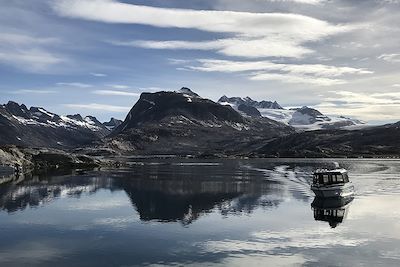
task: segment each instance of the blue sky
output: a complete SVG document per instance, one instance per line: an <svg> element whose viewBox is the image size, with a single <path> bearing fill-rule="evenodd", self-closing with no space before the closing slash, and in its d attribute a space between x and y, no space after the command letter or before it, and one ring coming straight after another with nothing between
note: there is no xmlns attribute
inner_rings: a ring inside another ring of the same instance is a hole
<svg viewBox="0 0 400 267"><path fill-rule="evenodd" d="M175 90L187 85L202 96L216 100L224 94L231 96L249 96L258 100L275 100L287 107L309 105L327 114L347 115L375 123L397 121L400 108L400 16L400 1L392 0L338 1L332 0L225 0L201 1L155 0L151 1L93 0L0 0L0 103L12 100L31 106L42 106L51 111L62 114L96 115L100 120L107 120L112 116L123 119L142 91Z"/></svg>

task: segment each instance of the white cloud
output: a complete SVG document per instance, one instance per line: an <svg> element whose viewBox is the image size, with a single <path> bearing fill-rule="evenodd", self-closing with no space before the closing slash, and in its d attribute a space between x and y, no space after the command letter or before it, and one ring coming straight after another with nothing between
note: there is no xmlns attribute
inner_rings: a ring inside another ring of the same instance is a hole
<svg viewBox="0 0 400 267"><path fill-rule="evenodd" d="M96 90L91 93L93 93L99 95L119 96L133 96L137 97L141 95L139 93L123 91L109 90Z"/></svg>
<svg viewBox="0 0 400 267"><path fill-rule="evenodd" d="M57 92L53 90L42 90L26 89L22 89L20 90L11 91L10 93L17 94L51 94Z"/></svg>
<svg viewBox="0 0 400 267"><path fill-rule="evenodd" d="M384 60L388 62L395 63L400 62L400 54L383 54L379 56L378 59L380 59Z"/></svg>
<svg viewBox="0 0 400 267"><path fill-rule="evenodd" d="M55 2L53 8L61 15L65 16L111 23L143 24L158 27L192 28L212 32L236 33L247 36L266 36L270 34L283 34L288 36L301 38L303 40L317 40L335 33L341 32L347 28L344 26L336 26L321 20L301 15L277 13L255 13L224 11L180 9L162 8L128 4L110 0L98 0L94 1L84 0L62 0Z"/></svg>
<svg viewBox="0 0 400 267"><path fill-rule="evenodd" d="M201 59L197 61L201 65L190 65L186 66L186 69L209 72L222 72L226 73L243 72L247 72L248 77L252 80L271 80L280 81L286 83L303 83L326 86L341 84L346 83L346 80L334 78L349 75L371 74L371 71L364 69L345 67L341 67L318 64L289 64L275 63L271 61L236 61L207 59Z"/></svg>
<svg viewBox="0 0 400 267"><path fill-rule="evenodd" d="M304 4L309 4L314 5L321 4L327 1L325 0L267 0L265 1L276 2L292 2Z"/></svg>
<svg viewBox="0 0 400 267"><path fill-rule="evenodd" d="M302 46L298 42L291 40L286 40L268 37L262 38L249 38L241 37L243 38L222 39L211 41L189 42L191 41L141 41L121 42L116 41L110 42L116 45L138 47L152 49L167 49L174 50L178 49L191 50L213 50L221 54L229 56L236 56L252 58L263 57L291 57L298 58L313 52L313 51Z"/></svg>
<svg viewBox="0 0 400 267"><path fill-rule="evenodd" d="M321 86L329 86L334 85L343 84L346 82L345 81L337 79L325 78L321 78L303 75L282 74L276 73L256 73L251 76L250 79L253 80L263 81L267 80L272 81L279 81L285 83L294 83L294 84L298 83L311 84Z"/></svg>
<svg viewBox="0 0 400 267"><path fill-rule="evenodd" d="M95 103L92 103L88 104L64 104L65 107L72 108L82 109L95 110L109 111L116 112L127 112L132 108L130 107L120 106L101 104Z"/></svg>
<svg viewBox="0 0 400 267"><path fill-rule="evenodd" d="M348 67L341 67L319 64L289 64L275 63L271 61L234 61L226 60L204 59L197 60L202 64L199 66L189 66L190 69L204 71L232 72L253 71L281 71L299 74L314 75L318 76L333 77L341 76L347 74L372 74L370 70Z"/></svg>
<svg viewBox="0 0 400 267"><path fill-rule="evenodd" d="M175 65L179 65L189 63L193 61L191 60L181 59L171 58L166 59L168 60L169 64Z"/></svg>
<svg viewBox="0 0 400 267"><path fill-rule="evenodd" d="M62 86L73 87L84 88L88 88L92 87L92 85L83 83L75 82L60 82L55 85Z"/></svg>
<svg viewBox="0 0 400 267"><path fill-rule="evenodd" d="M93 76L98 77L106 77L107 75L103 73L89 73Z"/></svg>
<svg viewBox="0 0 400 267"><path fill-rule="evenodd" d="M234 38L225 38L200 42L176 41L138 41L128 42L114 41L113 44L136 46L157 49L189 49L214 50L227 55L249 57L270 56L281 57L300 57L313 51L304 47L305 42L317 41L338 33L349 31L352 27L344 25L334 25L325 21L302 15L286 13L256 13L208 10L175 9L144 6L123 3L111 0L98 0L94 1L82 0L62 0L54 3L53 8L60 15L70 17L112 23L140 24L161 27L195 29L210 32L231 34Z"/></svg>
<svg viewBox="0 0 400 267"><path fill-rule="evenodd" d="M61 56L48 51L46 45L58 44L61 41L55 38L36 37L26 34L18 34L7 32L0 32L0 63L7 64L28 72L42 72L47 70L57 64L68 61Z"/></svg>
<svg viewBox="0 0 400 267"><path fill-rule="evenodd" d="M60 41L59 39L55 38L40 38L27 35L18 34L12 33L2 32L0 36L0 42L3 46L6 43L14 45L19 44L19 45L24 44L22 45L42 44L48 44L59 43Z"/></svg>
<svg viewBox="0 0 400 267"><path fill-rule="evenodd" d="M331 98L327 98L324 100L331 101L343 101L349 103L365 104L369 105L373 105L400 104L400 92L394 92L372 93L359 93L348 91L332 91L337 95Z"/></svg>
<svg viewBox="0 0 400 267"><path fill-rule="evenodd" d="M323 102L313 107L327 114L340 114L360 118L364 120L384 122L385 121L398 121L399 119L398 115L400 112L400 92L365 93L346 91L332 91L333 96L325 98Z"/></svg>
<svg viewBox="0 0 400 267"><path fill-rule="evenodd" d="M111 84L113 85L108 85L111 87L117 89L128 89L129 87L130 86L119 84Z"/></svg>
<svg viewBox="0 0 400 267"><path fill-rule="evenodd" d="M30 72L39 72L47 70L51 66L65 61L64 59L58 56L42 50L38 49L31 49L27 48L22 50L0 50L0 63L4 63L18 68Z"/></svg>

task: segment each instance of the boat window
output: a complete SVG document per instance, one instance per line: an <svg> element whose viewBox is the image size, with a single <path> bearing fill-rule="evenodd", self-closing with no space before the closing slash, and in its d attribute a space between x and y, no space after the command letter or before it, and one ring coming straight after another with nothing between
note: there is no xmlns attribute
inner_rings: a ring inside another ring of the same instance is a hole
<svg viewBox="0 0 400 267"><path fill-rule="evenodd" d="M340 174L336 175L337 177L337 182L343 182L344 180L343 181L343 176Z"/></svg>
<svg viewBox="0 0 400 267"><path fill-rule="evenodd" d="M343 178L345 183L349 182L349 179L347 173L345 173L344 175L343 173Z"/></svg>
<svg viewBox="0 0 400 267"><path fill-rule="evenodd" d="M323 177L323 183L325 184L329 182L329 178L328 174L324 174Z"/></svg>

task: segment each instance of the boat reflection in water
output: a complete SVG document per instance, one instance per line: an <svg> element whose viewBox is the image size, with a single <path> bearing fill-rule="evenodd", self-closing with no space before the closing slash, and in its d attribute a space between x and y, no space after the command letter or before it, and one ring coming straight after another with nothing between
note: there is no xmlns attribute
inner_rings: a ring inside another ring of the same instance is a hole
<svg viewBox="0 0 400 267"><path fill-rule="evenodd" d="M324 221L328 222L331 228L335 228L338 224L342 223L345 219L349 210L349 207L354 198L355 197L349 197L345 198L341 197L333 197L329 198L319 197L315 197L311 205L314 213L314 219L317 221Z"/></svg>

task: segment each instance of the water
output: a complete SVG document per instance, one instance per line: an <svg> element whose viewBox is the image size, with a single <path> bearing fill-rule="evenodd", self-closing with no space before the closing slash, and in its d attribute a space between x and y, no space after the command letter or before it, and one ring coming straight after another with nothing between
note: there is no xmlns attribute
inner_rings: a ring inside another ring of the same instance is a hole
<svg viewBox="0 0 400 267"><path fill-rule="evenodd" d="M73 173L56 173L12 180L3 178L0 182L0 266L159 266L163 265L176 266L302 266L400 266L400 161L380 160L338 160L341 166L348 169L357 192L356 198L350 203L334 212L344 215L333 219L329 215L333 211L313 210L311 206L314 198L309 186L312 171L318 167L326 166L332 161L322 160L214 160L205 161L172 159L139 161L131 159L131 168Z"/></svg>

